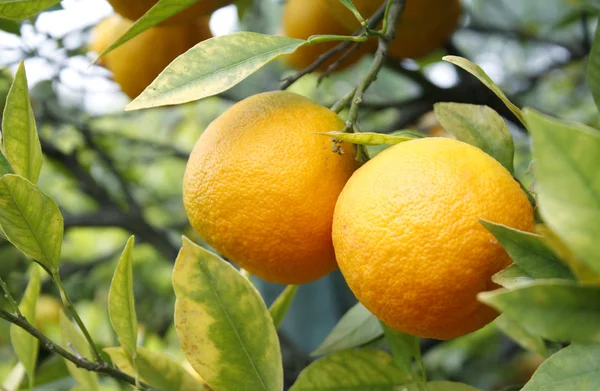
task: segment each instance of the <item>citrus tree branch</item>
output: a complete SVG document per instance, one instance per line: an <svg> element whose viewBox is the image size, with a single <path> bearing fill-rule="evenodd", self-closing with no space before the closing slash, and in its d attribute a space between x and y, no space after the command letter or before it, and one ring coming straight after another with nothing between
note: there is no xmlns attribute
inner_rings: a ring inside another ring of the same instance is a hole
<svg viewBox="0 0 600 391"><path fill-rule="evenodd" d="M280 87L281 90L285 90L295 82L305 75L313 72L323 64L339 54L350 50L354 51L362 43L351 41L343 41L338 45L319 56L312 64L307 67L284 79ZM373 29L380 23L383 18L385 10L385 5L382 5L367 21L367 29ZM335 65L337 67L343 60L339 61L336 61L328 68L326 73L330 73L336 68L329 69ZM364 27L354 32L353 36L359 36L365 33L365 29Z"/></svg>
<svg viewBox="0 0 600 391"><path fill-rule="evenodd" d="M21 328L34 337L48 350L63 357L74 364L78 367L94 372L107 375L113 378L135 386L136 386L136 380L127 374L111 366L104 361L98 362L92 362L84 358L76 356L49 339L30 323L21 314L13 314L0 307L0 318L1 318ZM143 383L139 383L139 389L143 391L159 391Z"/></svg>

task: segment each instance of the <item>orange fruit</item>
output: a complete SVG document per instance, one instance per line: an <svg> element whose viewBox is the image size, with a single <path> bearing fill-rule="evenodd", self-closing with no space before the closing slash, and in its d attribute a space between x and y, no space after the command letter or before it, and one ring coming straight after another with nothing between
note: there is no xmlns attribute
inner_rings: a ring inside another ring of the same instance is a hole
<svg viewBox="0 0 600 391"><path fill-rule="evenodd" d="M460 0L407 0L405 8L396 27L396 38L391 42L389 54L391 58L398 59L423 57L444 44L450 37L457 26L461 13ZM355 31L360 27L360 23L348 9L337 0L326 0L331 14L349 31ZM375 13L383 3L382 1L357 0L352 1L363 17L368 18Z"/></svg>
<svg viewBox="0 0 600 391"><path fill-rule="evenodd" d="M406 333L426 338L449 339L475 331L493 320L498 313L476 300L477 293L495 288L490 277L511 263L509 256L478 220L483 219L530 232L534 226L533 210L526 195L508 171L494 159L476 147L448 138L424 138L399 144L385 150L355 172L340 195L335 209L332 235L338 264L348 284L360 302L385 323Z"/></svg>
<svg viewBox="0 0 600 391"><path fill-rule="evenodd" d="M169 18L161 23L161 25L179 25L193 23L199 17L207 15L220 8L232 3L232 0L199 0L194 4ZM128 19L132 20L136 20L143 16L146 12L156 4L159 0L108 0L115 12Z"/></svg>
<svg viewBox="0 0 600 391"><path fill-rule="evenodd" d="M285 284L301 284L318 279L337 268L331 237L331 225L337 196L356 167L355 149L352 144L342 144L343 154L333 153L331 139L313 133L341 130L345 123L332 111L294 93L279 91L258 94L237 103L210 124L197 142L187 164L183 187L183 201L190 223L203 239L220 253L251 273L269 281Z"/></svg>
<svg viewBox="0 0 600 391"><path fill-rule="evenodd" d="M352 35L353 31L349 30L330 14L328 7L327 0L287 0L283 13L283 35L300 39L306 39L313 35L329 34L334 35ZM299 48L293 53L283 57L282 61L291 68L300 70L310 65L320 56L339 44L335 41L316 44ZM372 45L364 44L348 56L335 70L341 70L355 64L367 53ZM321 72L326 70L330 64L341 56L338 55L316 69Z"/></svg>
<svg viewBox="0 0 600 391"><path fill-rule="evenodd" d="M154 26L104 56L101 63L113 73L113 78L130 98L135 98L177 57L199 42L212 37L208 23L209 18L200 18L193 24L178 26ZM117 15L112 15L98 24L92 33L92 40L90 44L90 49L99 54L124 33L134 23Z"/></svg>

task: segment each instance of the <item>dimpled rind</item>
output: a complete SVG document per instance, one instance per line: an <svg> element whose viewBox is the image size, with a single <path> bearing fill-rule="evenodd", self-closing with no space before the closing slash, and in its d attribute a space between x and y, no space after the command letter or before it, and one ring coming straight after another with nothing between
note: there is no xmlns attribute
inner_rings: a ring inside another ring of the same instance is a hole
<svg viewBox="0 0 600 391"><path fill-rule="evenodd" d="M183 191L184 205L192 226L205 241L223 255L251 273L269 281L285 284L298 284L312 281L325 275L337 268L331 238L333 211L338 195L356 167L355 146L345 143L341 146L345 153L341 155L333 152L331 139L313 133L341 130L345 123L333 112L297 94L279 91L258 94L237 103L210 124L196 144L186 167Z"/></svg>
<svg viewBox="0 0 600 391"><path fill-rule="evenodd" d="M495 288L491 276L512 262L493 236L480 224L479 218L530 232L534 224L533 210L526 195L508 171L495 160L476 147L455 140L440 138L425 138L399 144L384 151L355 172L340 195L335 210L333 226L333 241L339 266L354 294L369 310L387 324L406 333L428 338L449 339L475 331L492 321L498 314L476 300L477 293Z"/></svg>

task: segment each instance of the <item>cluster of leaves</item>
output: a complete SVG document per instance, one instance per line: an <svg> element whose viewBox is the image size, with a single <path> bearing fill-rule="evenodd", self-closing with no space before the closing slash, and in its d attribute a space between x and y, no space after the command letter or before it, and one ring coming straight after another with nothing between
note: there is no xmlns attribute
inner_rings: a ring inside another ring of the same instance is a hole
<svg viewBox="0 0 600 391"><path fill-rule="evenodd" d="M448 61L468 71L496 94L531 133L533 144L536 201L541 223L536 234L481 221L513 258L515 264L497 274L493 280L504 289L481 294L479 299L503 312L496 325L525 348L548 358L524 389L528 391L564 389L563 380L568 379L570 390L598 382L600 349L598 345L600 257L593 246L600 235L600 184L597 175L600 132L587 126L562 122L530 109L522 110L510 102L500 88L478 67L462 57L446 57ZM146 389L204 390L205 385L167 355L137 346L138 331L133 292L133 238L129 240L117 266L111 286L108 303L111 322L121 346L105 350L121 371L111 372L72 305L59 277L59 263L64 223L57 204L36 186L42 164L42 153L28 95L25 71L21 64L11 88L4 113L0 187L0 224L3 236L35 263L22 304L13 303L16 317L1 309L0 316L15 323L11 330L12 343L32 386L39 341L52 351L57 349L30 327L40 289L40 266L57 285L66 308L80 330L63 313L61 317L62 345L76 353L73 357L64 355L80 389L99 390L96 372L106 373ZM283 376L280 347L276 331L293 299L297 287L289 286L269 310L251 282L230 264L184 237L172 278L176 294L175 323L180 343L193 368L216 390L282 390ZM291 390L402 388L409 390L474 390L461 383L427 381L417 338L389 329L359 304L346 315L314 354L325 356L305 368ZM189 102L226 91L276 58L312 42L245 32L206 40L174 61L127 109L132 110ZM457 138L483 149L513 173L514 143L503 118L490 107L441 102L434 108L439 122ZM193 3L161 0L108 50ZM323 135L363 145L391 145L422 136L403 131L393 135L333 132ZM5 12L12 5L0 4L1 15L19 18L32 15L58 1L24 1ZM598 67L600 48L595 45L590 58L590 82L593 93L600 94ZM375 343L384 337L387 349L377 349ZM180 72L195 63L194 72Z"/></svg>

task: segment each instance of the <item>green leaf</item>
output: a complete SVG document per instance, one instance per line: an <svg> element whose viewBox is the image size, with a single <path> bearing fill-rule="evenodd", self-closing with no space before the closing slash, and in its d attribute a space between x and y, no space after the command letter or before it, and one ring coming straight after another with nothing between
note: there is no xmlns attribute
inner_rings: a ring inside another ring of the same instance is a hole
<svg viewBox="0 0 600 391"><path fill-rule="evenodd" d="M0 18L3 18L13 20L21 20L33 16L50 7L60 2L60 0L0 0Z"/></svg>
<svg viewBox="0 0 600 391"><path fill-rule="evenodd" d="M384 324L383 323L383 328L385 336L390 346L393 356L393 360L397 367L403 374L406 380L411 382L416 380L413 375L412 366L413 368L413 360L420 361L421 359L421 354L419 342L419 338L396 330Z"/></svg>
<svg viewBox="0 0 600 391"><path fill-rule="evenodd" d="M189 372L173 359L164 353L154 352L142 347L138 347L136 361L137 371L141 380L157 390L188 391L199 391L208 390L205 384L193 377ZM120 370L132 376L135 376L135 371L126 353L123 348L105 348L104 350L109 354L112 360Z"/></svg>
<svg viewBox="0 0 600 391"><path fill-rule="evenodd" d="M288 285L275 301L272 304L269 309L269 311L273 320L275 327L278 328L283 320L289 309L292 303L297 291L298 287L295 285Z"/></svg>
<svg viewBox="0 0 600 391"><path fill-rule="evenodd" d="M27 180L14 174L8 174L0 178L0 226L10 242L26 255L37 261L43 266L53 272L57 271L59 262L63 233L63 218L55 202Z"/></svg>
<svg viewBox="0 0 600 391"><path fill-rule="evenodd" d="M411 135L400 136L377 133L364 132L358 133L347 133L339 131L333 131L329 132L315 132L315 134L329 137L338 140L360 145L392 145L411 140L417 138Z"/></svg>
<svg viewBox="0 0 600 391"><path fill-rule="evenodd" d="M494 83L490 77L478 66L470 61L464 58L456 56L444 56L443 60L451 63L465 70L477 78L487 87L503 101L503 102L524 125L525 123L522 111L510 101L498 85Z"/></svg>
<svg viewBox="0 0 600 391"><path fill-rule="evenodd" d="M502 225L483 220L480 220L481 224L492 233L502 246L508 253L516 265L534 279L557 278L574 280L575 278L571 272L554 254L543 242L541 236L531 233L522 231Z"/></svg>
<svg viewBox="0 0 600 391"><path fill-rule="evenodd" d="M594 98L597 108L600 108L600 26L597 26L594 41L589 55L587 71L588 80L591 92Z"/></svg>
<svg viewBox="0 0 600 391"><path fill-rule="evenodd" d="M5 156L1 153L0 154L0 177L6 174L8 174L13 173L12 169L8 161Z"/></svg>
<svg viewBox="0 0 600 391"><path fill-rule="evenodd" d="M279 56L292 53L307 41L287 37L266 35L250 32L239 32L233 34L216 37L201 42L174 60L139 96L126 106L126 111L160 106L184 103L215 95L231 88Z"/></svg>
<svg viewBox="0 0 600 391"><path fill-rule="evenodd" d="M508 289L513 289L525 283L529 283L533 281L533 278L524 271L518 266L516 264L512 264L499 272L492 276L492 281L497 284L502 286Z"/></svg>
<svg viewBox="0 0 600 391"><path fill-rule="evenodd" d="M0 386L0 390L5 391L19 391L24 378L25 378L26 372L24 366L18 361L16 364L3 380L3 382Z"/></svg>
<svg viewBox="0 0 600 391"><path fill-rule="evenodd" d="M396 366L388 353L373 349L353 349L335 352L314 362L302 371L289 391L320 391L331 390L392 391L406 384L406 379Z"/></svg>
<svg viewBox="0 0 600 391"><path fill-rule="evenodd" d="M21 25L19 22L11 20L4 19L0 19L0 30L16 35L20 36L21 34Z"/></svg>
<svg viewBox="0 0 600 391"><path fill-rule="evenodd" d="M593 390L600 382L600 344L585 345L573 344L554 354L539 367L533 375L531 379L522 389L522 391L540 391Z"/></svg>
<svg viewBox="0 0 600 391"><path fill-rule="evenodd" d="M217 390L228 390L243 389L247 391L261 390L268 391L281 391L283 387L283 374L282 361L277 333L272 319L256 288L231 265L216 255L206 250L183 237L183 246L176 260L173 275L173 283L177 299L175 307L175 326L183 350L191 365L210 386Z"/></svg>
<svg viewBox="0 0 600 391"><path fill-rule="evenodd" d="M525 330L533 335L556 341L594 342L600 340L600 287L581 285L561 280L547 281L540 281L508 291L502 289L491 292L483 292L478 295L479 300L495 308L520 325Z"/></svg>
<svg viewBox="0 0 600 391"><path fill-rule="evenodd" d="M97 62L100 58L146 30L156 25L187 8L200 0L160 0L139 19L122 35L98 56L94 62Z"/></svg>
<svg viewBox="0 0 600 391"><path fill-rule="evenodd" d="M453 382L446 381L436 381L427 383L427 391L482 391L466 384ZM419 391L417 387L413 386L413 388L406 391Z"/></svg>
<svg viewBox="0 0 600 391"><path fill-rule="evenodd" d="M75 328L73 324L61 310L60 315L60 327L63 347L69 351L76 351L78 355L92 361L92 356L89 345L83 335ZM70 361L65 359L65 362L70 373L77 382L81 389L88 391L98 391L99 387L97 374L78 367Z"/></svg>
<svg viewBox="0 0 600 391"><path fill-rule="evenodd" d="M516 322L507 317L506 315L502 314L495 321L496 326L503 332L525 349L535 352L542 356L547 356L547 349L543 339L530 333L522 327Z"/></svg>
<svg viewBox="0 0 600 391"><path fill-rule="evenodd" d="M29 388L32 388L34 384L34 377L39 347L38 340L20 327L12 324L10 328L10 340L12 345L19 360L23 365L27 374ZM30 267L30 279L22 300L19 306L19 310L29 323L35 324L36 303L40 293L41 286L40 281L39 266L33 263Z"/></svg>
<svg viewBox="0 0 600 391"><path fill-rule="evenodd" d="M23 61L21 61L11 87L8 93L3 115L2 127L3 135L3 152L15 173L24 177L33 183L37 183L42 164L42 153L28 91L26 74Z"/></svg>
<svg viewBox="0 0 600 391"><path fill-rule="evenodd" d="M384 331L378 319L360 303L357 303L343 316L321 345L311 354L312 356L323 355L338 351L362 346L382 336Z"/></svg>
<svg viewBox="0 0 600 391"><path fill-rule="evenodd" d="M459 140L470 144L479 148L497 160L510 172L514 172L513 162L514 154L514 146L512 136L503 118L492 109L486 106L454 103L435 103L434 110L438 120L442 126Z"/></svg>
<svg viewBox="0 0 600 391"><path fill-rule="evenodd" d="M549 227L562 239L581 260L600 273L600 252L597 244L600 237L600 178L598 174L600 170L600 132L584 125L561 122L530 109L525 109L527 125L533 139L533 155L535 162L534 169L537 182L537 190L540 213Z"/></svg>
<svg viewBox="0 0 600 391"><path fill-rule="evenodd" d="M138 328L133 290L133 272L132 268L133 262L134 237L132 235L127 242L127 243L119 261L113 277L109 292L108 303L109 317L114 330L118 337L120 343L130 358L135 359L136 355L137 338Z"/></svg>

